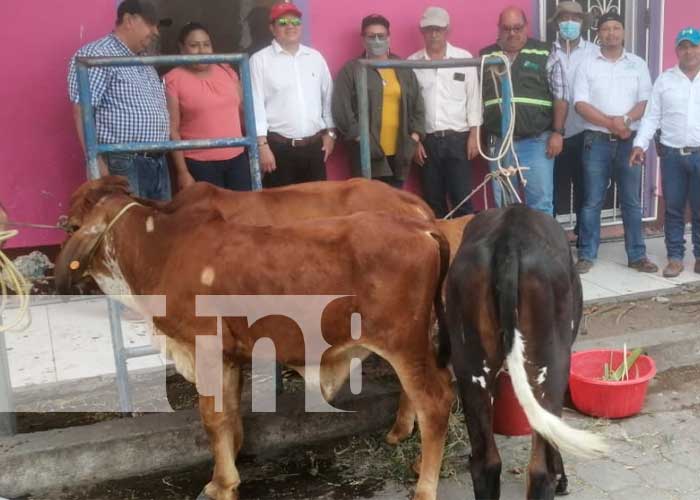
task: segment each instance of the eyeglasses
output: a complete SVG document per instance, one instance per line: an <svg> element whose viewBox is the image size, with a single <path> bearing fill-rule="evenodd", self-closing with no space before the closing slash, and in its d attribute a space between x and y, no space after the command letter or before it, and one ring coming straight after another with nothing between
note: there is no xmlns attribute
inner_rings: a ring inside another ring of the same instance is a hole
<svg viewBox="0 0 700 500"><path fill-rule="evenodd" d="M438 34L445 33L448 29L444 27L432 26L427 26L419 29L422 31L420 32L425 33L440 33Z"/></svg>
<svg viewBox="0 0 700 500"><path fill-rule="evenodd" d="M281 27L290 26L300 26L302 23L301 19L297 18L282 18L275 21L276 24Z"/></svg>
<svg viewBox="0 0 700 500"><path fill-rule="evenodd" d="M525 24L521 24L519 25L510 26L504 25L499 26L500 31L506 33L513 33L517 34L522 32L525 28Z"/></svg>
<svg viewBox="0 0 700 500"><path fill-rule="evenodd" d="M387 39L389 35L385 34L368 34L363 37L367 40L374 40L383 41Z"/></svg>

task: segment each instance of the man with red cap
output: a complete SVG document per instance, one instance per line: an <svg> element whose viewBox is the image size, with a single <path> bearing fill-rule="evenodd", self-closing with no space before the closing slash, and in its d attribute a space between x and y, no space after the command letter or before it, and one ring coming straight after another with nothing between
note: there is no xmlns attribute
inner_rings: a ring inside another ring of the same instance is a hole
<svg viewBox="0 0 700 500"><path fill-rule="evenodd" d="M270 28L274 38L270 45L254 54L250 59L257 136L260 152L260 162L264 187L274 187L303 182L326 179L325 162L333 150L336 136L331 114L332 79L326 61L318 51L301 44L302 30L302 12L293 3L285 2L272 5L269 16Z"/></svg>

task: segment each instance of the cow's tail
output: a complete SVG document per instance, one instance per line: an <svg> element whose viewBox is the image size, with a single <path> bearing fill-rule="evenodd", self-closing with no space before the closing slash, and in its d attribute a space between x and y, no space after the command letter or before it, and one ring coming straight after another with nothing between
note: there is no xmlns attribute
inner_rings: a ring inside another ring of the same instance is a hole
<svg viewBox="0 0 700 500"><path fill-rule="evenodd" d="M517 328L517 316L520 258L518 249L506 241L497 246L495 258L495 287L499 319L502 330L506 362L516 397L523 409L532 428L551 444L560 450L582 457L599 457L607 454L608 448L603 439L598 435L569 426L559 417L551 413L541 406L534 394L525 366L525 347L522 334Z"/></svg>
<svg viewBox="0 0 700 500"><path fill-rule="evenodd" d="M450 247L449 242L442 232L435 230L430 233L432 237L436 240L439 246L439 253L440 261L439 276L434 298L434 309L438 324L438 341L437 364L442 368L446 367L450 358L451 350L443 300L443 285L449 268L450 260Z"/></svg>

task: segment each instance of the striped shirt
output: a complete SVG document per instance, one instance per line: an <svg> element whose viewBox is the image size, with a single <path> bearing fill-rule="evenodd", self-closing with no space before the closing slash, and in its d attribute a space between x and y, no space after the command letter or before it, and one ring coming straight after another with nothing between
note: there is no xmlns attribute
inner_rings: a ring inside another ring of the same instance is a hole
<svg viewBox="0 0 700 500"><path fill-rule="evenodd" d="M89 68L91 100L95 110L97 141L101 143L144 142L165 141L169 139L169 119L165 96L164 85L153 66L112 66ZM69 98L74 103L79 103L79 98L75 58L79 56L95 57L104 56L132 56L136 55L114 34L112 33L80 48L71 60L68 75Z"/></svg>

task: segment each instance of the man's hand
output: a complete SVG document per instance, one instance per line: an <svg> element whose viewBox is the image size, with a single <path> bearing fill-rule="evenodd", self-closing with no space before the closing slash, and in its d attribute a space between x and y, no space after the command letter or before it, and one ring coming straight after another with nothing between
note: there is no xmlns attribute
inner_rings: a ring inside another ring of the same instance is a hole
<svg viewBox="0 0 700 500"><path fill-rule="evenodd" d="M178 190L182 190L190 186L195 183L195 181L191 174L187 171L183 172L179 172L177 176Z"/></svg>
<svg viewBox="0 0 700 500"><path fill-rule="evenodd" d="M466 150L468 160L472 160L479 155L478 138L478 134L472 131L469 135Z"/></svg>
<svg viewBox="0 0 700 500"><path fill-rule="evenodd" d="M423 145L421 142L418 142L414 155L414 162L420 166L424 166L425 162L427 158L427 154Z"/></svg>
<svg viewBox="0 0 700 500"><path fill-rule="evenodd" d="M276 163L274 155L271 150L268 144L264 144L259 146L260 160L260 168L262 173L268 173L276 170Z"/></svg>
<svg viewBox="0 0 700 500"><path fill-rule="evenodd" d="M324 162L326 162L328 158L332 153L334 149L335 141L329 134L322 134L322 151L324 151Z"/></svg>
<svg viewBox="0 0 700 500"><path fill-rule="evenodd" d="M563 148L563 138L560 133L555 131L551 133L548 140L546 153L549 158L553 158L560 154Z"/></svg>
<svg viewBox="0 0 700 500"><path fill-rule="evenodd" d="M640 147L634 147L631 153L629 161L630 167L639 166L643 164L645 160L645 154L644 150Z"/></svg>
<svg viewBox="0 0 700 500"><path fill-rule="evenodd" d="M632 134L625 124L623 116L615 116L611 118L611 124L608 130L613 134L623 139L627 138Z"/></svg>

